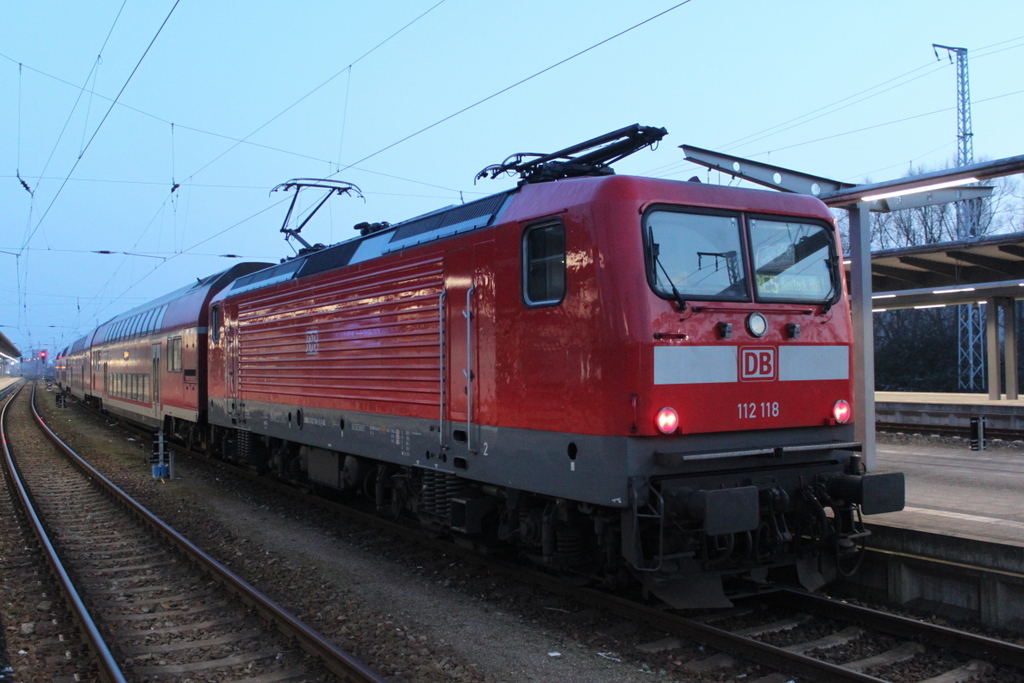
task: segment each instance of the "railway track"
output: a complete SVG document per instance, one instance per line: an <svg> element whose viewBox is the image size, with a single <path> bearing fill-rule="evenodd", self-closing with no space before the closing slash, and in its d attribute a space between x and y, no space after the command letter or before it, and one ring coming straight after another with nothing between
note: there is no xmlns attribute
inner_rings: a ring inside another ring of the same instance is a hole
<svg viewBox="0 0 1024 683"><path fill-rule="evenodd" d="M6 476L34 525L34 533L40 538L90 650L100 680L179 680L185 676L219 680L280 681L315 681L336 680L380 683L380 677L264 596L145 510L73 453L42 423L29 396L19 395L7 402L0 418L5 455ZM13 413L17 425L8 429L8 414Z"/></svg>
<svg viewBox="0 0 1024 683"><path fill-rule="evenodd" d="M252 482L331 512L349 517L388 536L373 535L382 548L395 549L395 538L471 566L480 567L513 582L530 584L546 592L569 599L580 607L576 611L557 608L555 612L564 613L566 623L578 623L595 610L658 632L661 637L638 644L636 656L642 660L644 653L684 649L687 642L701 644L697 655L682 664L681 670L696 673L731 667L739 660L751 661L775 672L753 680L763 683L784 683L796 679L835 683L843 682L874 683L913 681L917 683L950 683L973 680L1007 683L1024 680L1024 646L810 594L791 591L774 591L750 599L735 609L694 619L663 607L608 594L496 557L482 556L443 539L427 538L416 528L310 495L281 483L241 471L242 475ZM212 465L224 465L194 453Z"/></svg>
<svg viewBox="0 0 1024 683"><path fill-rule="evenodd" d="M876 428L879 432L929 435L952 436L967 439L971 439L971 431L969 426L964 426L933 424L883 422L876 422ZM986 427L985 436L986 440L999 439L1006 441L1015 441L1024 440L1024 431Z"/></svg>
<svg viewBox="0 0 1024 683"><path fill-rule="evenodd" d="M1019 645L806 594L780 591L753 598L729 611L693 618L656 606L578 586L554 576L455 546L448 540L425 538L418 528L393 521L305 493L277 481L234 468L227 468L258 486L302 502L301 507L317 507L334 515L342 515L374 531L366 531L368 543L398 554L419 555L418 564L430 564L421 558L434 552L443 566L449 566L452 558L465 567L482 569L501 578L500 584L528 584L565 600L547 614L554 622L564 618L565 628L573 628L599 612L604 623L619 621L626 629L602 629L609 632L646 633L644 640L629 647L619 638L620 656L650 660L652 652L664 654L662 661L677 662L681 672L705 672L729 667L744 661L760 665L758 677L745 678L766 683L791 680L880 682L885 681L944 683L970 680L1010 682L1024 680L1024 649ZM191 454L216 468L226 468L225 464L195 453ZM407 543L411 549L405 552L398 548Z"/></svg>

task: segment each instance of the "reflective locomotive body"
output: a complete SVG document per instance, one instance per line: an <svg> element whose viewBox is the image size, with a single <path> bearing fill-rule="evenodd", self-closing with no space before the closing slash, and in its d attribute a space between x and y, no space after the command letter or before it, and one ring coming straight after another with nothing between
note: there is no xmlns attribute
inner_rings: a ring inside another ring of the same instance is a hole
<svg viewBox="0 0 1024 683"><path fill-rule="evenodd" d="M852 436L851 326L835 226L825 206L809 197L625 176L606 176L534 184L391 226L234 280L210 304L207 444L216 453L332 488L360 490L384 507L484 545L513 544L542 564L611 581L633 574L664 599L679 606L727 605L722 579L763 579L770 570L795 567L805 586L820 586L865 536L859 515L902 508L902 475L865 475Z"/></svg>

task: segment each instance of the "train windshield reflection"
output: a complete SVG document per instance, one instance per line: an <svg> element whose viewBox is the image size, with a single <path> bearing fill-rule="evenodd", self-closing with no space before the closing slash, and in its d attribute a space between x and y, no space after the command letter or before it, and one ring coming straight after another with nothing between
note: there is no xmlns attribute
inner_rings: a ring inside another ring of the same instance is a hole
<svg viewBox="0 0 1024 683"><path fill-rule="evenodd" d="M749 226L755 272L754 280L759 301L781 300L794 301L827 302L834 297L836 289L835 264L830 233L821 225L781 220L750 219Z"/></svg>
<svg viewBox="0 0 1024 683"><path fill-rule="evenodd" d="M650 212L646 218L649 281L656 292L665 298L674 298L677 294L685 298L749 301L738 216L725 216L661 210Z"/></svg>

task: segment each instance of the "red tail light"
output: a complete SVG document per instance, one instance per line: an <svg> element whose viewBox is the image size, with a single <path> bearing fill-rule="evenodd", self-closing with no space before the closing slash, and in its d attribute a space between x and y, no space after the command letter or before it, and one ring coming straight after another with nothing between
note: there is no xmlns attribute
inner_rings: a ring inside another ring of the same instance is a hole
<svg viewBox="0 0 1024 683"><path fill-rule="evenodd" d="M678 414L673 408L665 407L660 410L656 417L656 423L658 430L664 434L670 434L675 432L679 426L679 419Z"/></svg>
<svg viewBox="0 0 1024 683"><path fill-rule="evenodd" d="M852 409L849 403L844 400L837 400L833 407L833 416L838 423L843 424L849 421L852 414Z"/></svg>

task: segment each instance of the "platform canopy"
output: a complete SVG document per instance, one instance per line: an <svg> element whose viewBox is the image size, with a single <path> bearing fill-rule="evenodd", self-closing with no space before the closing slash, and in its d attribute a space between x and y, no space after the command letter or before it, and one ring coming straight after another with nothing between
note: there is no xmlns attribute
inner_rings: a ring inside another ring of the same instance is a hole
<svg viewBox="0 0 1024 683"><path fill-rule="evenodd" d="M1024 233L1019 232L988 237L871 252L872 309L876 311L927 306L971 304L996 298L1005 299L1024 299ZM849 272L850 266L848 261L845 266Z"/></svg>
<svg viewBox="0 0 1024 683"><path fill-rule="evenodd" d="M0 333L0 357L12 360L16 360L21 357L21 353L17 347L2 333Z"/></svg>

